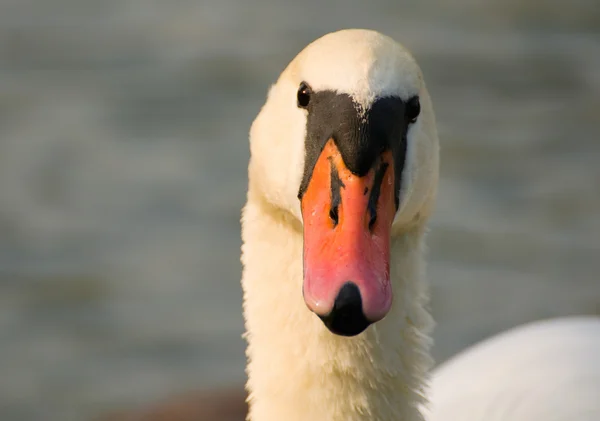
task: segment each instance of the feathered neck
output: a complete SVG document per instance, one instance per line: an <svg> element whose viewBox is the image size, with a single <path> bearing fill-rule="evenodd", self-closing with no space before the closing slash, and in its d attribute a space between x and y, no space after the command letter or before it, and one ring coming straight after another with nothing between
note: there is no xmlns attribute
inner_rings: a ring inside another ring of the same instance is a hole
<svg viewBox="0 0 600 421"><path fill-rule="evenodd" d="M433 322L427 310L428 298L422 263L424 227L419 225L393 239L391 253L391 270L394 298L392 310L385 318L356 337L339 337L330 333L319 319L307 309L302 297L302 229L299 223L288 214L270 206L250 189L242 220L242 248L244 307L248 364L249 420L256 421L415 421L423 419L418 408L423 403L427 372L431 365L429 332Z"/></svg>

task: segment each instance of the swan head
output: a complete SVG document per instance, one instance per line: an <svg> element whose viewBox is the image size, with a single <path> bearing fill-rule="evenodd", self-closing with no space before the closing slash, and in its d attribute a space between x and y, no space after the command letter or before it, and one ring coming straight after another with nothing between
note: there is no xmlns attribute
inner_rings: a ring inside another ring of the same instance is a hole
<svg viewBox="0 0 600 421"><path fill-rule="evenodd" d="M292 216L303 232L303 297L308 309L321 318L329 330L338 335L353 336L385 317L390 310L393 298L392 283L390 277L390 246L394 236L401 236L409 227L426 220L432 207L438 178L438 141L432 106L418 65L409 52L390 38L374 31L364 30L344 30L328 34L310 44L293 59L270 90L266 102L253 124L250 133L251 159L249 169L250 188L258 193L264 201Z"/></svg>

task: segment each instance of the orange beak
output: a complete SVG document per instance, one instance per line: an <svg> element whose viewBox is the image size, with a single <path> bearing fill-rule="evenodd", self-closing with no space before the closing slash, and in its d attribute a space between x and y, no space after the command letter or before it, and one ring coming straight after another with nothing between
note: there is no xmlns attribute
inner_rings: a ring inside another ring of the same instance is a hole
<svg viewBox="0 0 600 421"><path fill-rule="evenodd" d="M394 188L394 164L391 152L384 152L371 170L363 177L353 174L345 165L340 152L331 138L326 144L315 165L308 186L301 199L304 233L304 275L303 292L306 306L321 318L332 332L347 336L352 336L361 332L370 324L382 319L389 311L392 301L389 264L390 256L391 227L396 210Z"/></svg>

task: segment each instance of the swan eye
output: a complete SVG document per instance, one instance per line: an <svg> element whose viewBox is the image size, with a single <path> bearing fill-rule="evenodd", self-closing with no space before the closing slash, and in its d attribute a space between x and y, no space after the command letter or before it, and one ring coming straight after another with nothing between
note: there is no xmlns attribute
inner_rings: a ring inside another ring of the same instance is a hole
<svg viewBox="0 0 600 421"><path fill-rule="evenodd" d="M297 95L297 104L299 108L307 108L309 104L310 100L310 97L312 93L310 86L304 82L302 82L298 90Z"/></svg>
<svg viewBox="0 0 600 421"><path fill-rule="evenodd" d="M407 120L408 120L409 124L416 122L418 116L419 116L421 108L420 105L419 98L417 97L412 97L406 104L405 112Z"/></svg>

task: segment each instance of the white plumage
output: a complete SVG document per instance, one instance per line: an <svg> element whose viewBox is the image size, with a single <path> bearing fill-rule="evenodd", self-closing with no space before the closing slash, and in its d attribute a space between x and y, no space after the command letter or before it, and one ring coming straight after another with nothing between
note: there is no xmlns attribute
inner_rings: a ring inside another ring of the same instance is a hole
<svg viewBox="0 0 600 421"><path fill-rule="evenodd" d="M573 421L600 421L600 317L575 317L536 322L517 327L490 338L462 352L437 368L434 372L429 396L430 402L427 421L530 421L534 420Z"/></svg>
<svg viewBox="0 0 600 421"><path fill-rule="evenodd" d="M436 370L430 390L425 387L431 362L429 351L432 322L428 312L428 292L423 259L425 226L434 204L438 181L438 139L433 108L418 66L408 51L386 36L367 30L346 30L324 36L307 47L288 65L272 88L251 129L248 199L242 214L242 249L244 305L248 362L249 420L258 421L499 421L600 420L600 322L597 318L564 320L531 325L491 339L463 353ZM419 94L422 112L406 134L407 147L398 209L391 228L390 280L395 295L388 315L354 338L334 336L306 306L302 297L303 220L297 193L303 173L307 115L295 102L298 86L305 81L316 91L325 89L351 96L359 107L368 107L374 99L394 95L404 99ZM429 396L431 403L425 419L420 410Z"/></svg>

